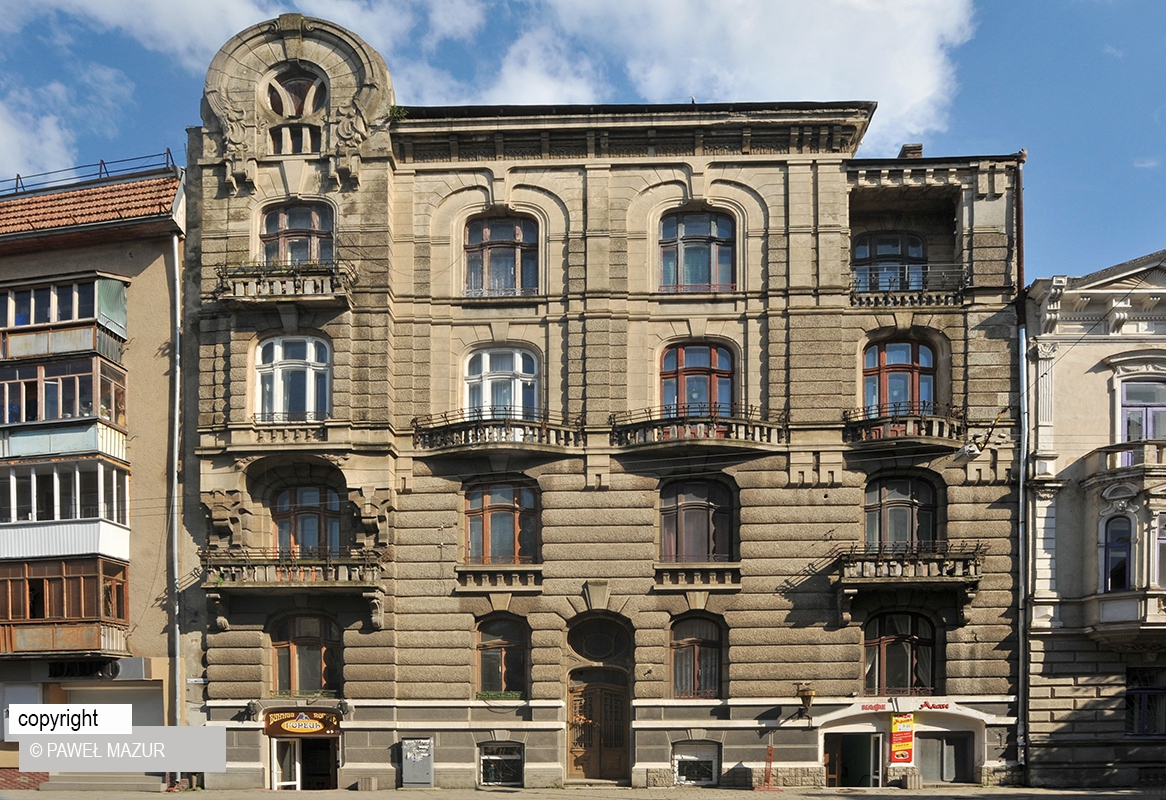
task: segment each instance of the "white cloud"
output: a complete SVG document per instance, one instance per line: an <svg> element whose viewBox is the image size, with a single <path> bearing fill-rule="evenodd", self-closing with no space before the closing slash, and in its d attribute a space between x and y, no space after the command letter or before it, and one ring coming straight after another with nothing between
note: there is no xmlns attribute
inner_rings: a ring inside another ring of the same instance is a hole
<svg viewBox="0 0 1166 800"><path fill-rule="evenodd" d="M70 127L53 111L65 101L69 90L62 84L54 82L34 90L18 89L7 91L0 99L0 179L8 180L18 174L26 175L66 168L75 164L74 135Z"/></svg>
<svg viewBox="0 0 1166 800"><path fill-rule="evenodd" d="M1155 157L1149 157L1136 160L1132 163L1134 167L1140 169L1155 169L1159 167L1161 163L1159 159Z"/></svg>
<svg viewBox="0 0 1166 800"><path fill-rule="evenodd" d="M544 0L556 13L562 30L619 60L635 88L651 102L683 102L693 95L700 101L876 100L880 107L866 141L868 150L893 154L903 140L919 140L929 131L945 130L947 110L957 89L949 51L970 38L973 29L971 0L832 0L812 3L766 0L674 0L666 4L645 0Z"/></svg>
<svg viewBox="0 0 1166 800"><path fill-rule="evenodd" d="M482 95L482 102L498 104L581 104L596 102L600 95L599 73L590 60L580 53L572 52L557 32L548 28L540 28L522 35L507 51L495 81Z"/></svg>
<svg viewBox="0 0 1166 800"><path fill-rule="evenodd" d="M1106 45L1103 49L1103 53L1107 54L1119 59L1124 56L1124 51L1118 49L1110 45Z"/></svg>
<svg viewBox="0 0 1166 800"><path fill-rule="evenodd" d="M426 51L431 51L443 40L451 40L470 41L477 35L486 22L486 5L478 0L430 0L428 11L428 30L423 39L423 45Z"/></svg>

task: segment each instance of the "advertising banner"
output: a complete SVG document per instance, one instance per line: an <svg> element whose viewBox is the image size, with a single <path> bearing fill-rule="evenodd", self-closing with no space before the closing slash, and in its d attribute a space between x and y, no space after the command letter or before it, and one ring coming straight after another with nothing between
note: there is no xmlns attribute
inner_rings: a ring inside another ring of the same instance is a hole
<svg viewBox="0 0 1166 800"><path fill-rule="evenodd" d="M895 764L909 763L913 761L913 713L892 715L891 736L891 762Z"/></svg>

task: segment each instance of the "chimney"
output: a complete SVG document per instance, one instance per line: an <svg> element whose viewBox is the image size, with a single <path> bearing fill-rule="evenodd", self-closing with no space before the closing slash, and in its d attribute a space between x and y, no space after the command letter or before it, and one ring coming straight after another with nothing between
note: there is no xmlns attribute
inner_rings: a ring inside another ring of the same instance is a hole
<svg viewBox="0 0 1166 800"><path fill-rule="evenodd" d="M901 159L921 159L923 156L923 143L907 143L902 145L898 158Z"/></svg>

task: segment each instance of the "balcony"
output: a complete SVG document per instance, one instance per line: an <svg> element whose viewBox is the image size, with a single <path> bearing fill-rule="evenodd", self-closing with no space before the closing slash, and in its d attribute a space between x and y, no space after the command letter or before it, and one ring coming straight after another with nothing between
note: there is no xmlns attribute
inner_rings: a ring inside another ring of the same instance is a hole
<svg viewBox="0 0 1166 800"><path fill-rule="evenodd" d="M129 654L126 625L104 621L62 621L25 621L0 625L0 656L33 657L61 654L95 656L123 656Z"/></svg>
<svg viewBox="0 0 1166 800"><path fill-rule="evenodd" d="M1084 620L1087 633L1093 639L1111 650L1119 652L1160 652L1166 649L1166 590L1153 587L1148 589L1109 593L1093 596L1086 599L1084 610Z"/></svg>
<svg viewBox="0 0 1166 800"><path fill-rule="evenodd" d="M485 446L526 450L560 452L568 448L583 447L586 442L583 417L569 418L548 412L512 407L493 406L488 408L467 409L417 417L412 420L414 449L456 451L460 449L475 449Z"/></svg>
<svg viewBox="0 0 1166 800"><path fill-rule="evenodd" d="M488 593L537 594L542 592L542 565L534 563L523 563L517 559L502 562L457 564L455 568L458 584L457 593Z"/></svg>
<svg viewBox="0 0 1166 800"><path fill-rule="evenodd" d="M13 458L89 453L95 453L125 461L127 436L125 432L93 415L36 422L16 423L0 429L0 458Z"/></svg>
<svg viewBox="0 0 1166 800"><path fill-rule="evenodd" d="M982 573L982 563L988 549L987 543L977 541L959 542L937 541L933 542L909 542L889 544L869 544L837 545L831 553L837 564L836 587L839 591L840 614L844 624L848 624L850 604L860 591L888 591L902 594L913 590L936 591L956 591L957 605L965 609L977 592Z"/></svg>
<svg viewBox="0 0 1166 800"><path fill-rule="evenodd" d="M1137 440L1101 447L1091 452L1083 459L1086 477L1104 476L1108 478L1129 480L1166 479L1166 440Z"/></svg>
<svg viewBox="0 0 1166 800"><path fill-rule="evenodd" d="M289 589L316 594L380 591L380 580L385 577L386 552L376 548L330 547L301 547L288 549L276 548L256 548L204 549L201 553L204 571L203 589L218 593L257 594Z"/></svg>
<svg viewBox="0 0 1166 800"><path fill-rule="evenodd" d="M613 414L609 417L611 445L617 447L652 445L699 444L705 443L714 445L759 447L780 445L786 441L786 425L788 417L785 412L775 412L757 407L722 403L674 405Z"/></svg>
<svg viewBox="0 0 1166 800"><path fill-rule="evenodd" d="M33 521L0 524L0 559L29 559L100 555L129 562L130 558L130 530L126 527L103 519L79 519L81 520Z"/></svg>
<svg viewBox="0 0 1166 800"><path fill-rule="evenodd" d="M741 571L739 562L724 560L714 557L707 560L693 561L677 559L658 562L654 565L655 577L654 592L676 592L703 591L720 593L740 591Z"/></svg>
<svg viewBox="0 0 1166 800"><path fill-rule="evenodd" d="M305 306L350 308L349 291L354 281L353 272L337 261L287 264L248 261L233 267L221 267L216 271L219 280L216 296L229 305L243 307L279 302L292 302Z"/></svg>
<svg viewBox="0 0 1166 800"><path fill-rule="evenodd" d="M963 410L940 403L892 403L865 407L843 413L844 423L844 441L857 445L903 446L903 439L914 439L920 444L934 444L943 447L957 448L963 443L965 432Z"/></svg>
<svg viewBox="0 0 1166 800"><path fill-rule="evenodd" d="M967 285L967 270L962 264L930 264L890 264L852 265L850 295L852 306L881 308L890 307L947 306L960 304Z"/></svg>

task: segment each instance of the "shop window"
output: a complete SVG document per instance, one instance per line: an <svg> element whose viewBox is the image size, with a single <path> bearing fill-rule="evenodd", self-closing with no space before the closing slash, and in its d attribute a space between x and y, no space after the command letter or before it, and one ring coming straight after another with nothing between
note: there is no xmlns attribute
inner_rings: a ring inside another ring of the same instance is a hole
<svg viewBox="0 0 1166 800"><path fill-rule="evenodd" d="M56 620L61 621L107 621L124 624L128 621L128 566L113 560L91 559L47 560L0 563L0 621Z"/></svg>
<svg viewBox="0 0 1166 800"><path fill-rule="evenodd" d="M1104 592L1126 591L1131 588L1131 550L1132 546L1131 535L1132 531L1130 519L1123 516L1110 518L1106 523L1103 562L1103 570Z"/></svg>
<svg viewBox="0 0 1166 800"><path fill-rule="evenodd" d="M929 346L916 342L884 342L869 346L864 352L863 377L863 400L864 414L870 418L909 414L936 414L936 370L934 352Z"/></svg>
<svg viewBox="0 0 1166 800"><path fill-rule="evenodd" d="M928 269L925 242L920 235L908 232L883 231L863 234L854 238L852 266L855 292L896 292L919 291L925 290Z"/></svg>
<svg viewBox="0 0 1166 800"><path fill-rule="evenodd" d="M720 627L714 620L702 618L691 618L674 623L671 633L671 649L673 672L673 697L678 698L718 698L721 694L721 680L722 636Z"/></svg>
<svg viewBox="0 0 1166 800"><path fill-rule="evenodd" d="M681 785L713 786L718 783L719 771L719 758L718 747L715 743L697 742L681 742L673 745L672 757L675 783Z"/></svg>
<svg viewBox="0 0 1166 800"><path fill-rule="evenodd" d="M467 223L465 235L466 286L465 293L467 297L507 297L535 295L539 292L538 229L535 221L525 217L478 218Z"/></svg>
<svg viewBox="0 0 1166 800"><path fill-rule="evenodd" d="M324 340L312 337L280 337L264 341L259 347L256 368L257 388L257 422L319 422L328 419L330 410L330 348Z"/></svg>
<svg viewBox="0 0 1166 800"><path fill-rule="evenodd" d="M867 622L864 632L865 646L864 691L865 695L933 695L936 687L936 644L934 628L930 621L920 615L905 613L890 613L876 616Z"/></svg>
<svg viewBox="0 0 1166 800"><path fill-rule="evenodd" d="M334 260L333 216L330 206L321 203L282 206L269 210L264 214L262 232L260 237L266 265L291 267L316 264L331 264Z"/></svg>
<svg viewBox="0 0 1166 800"><path fill-rule="evenodd" d="M733 501L731 492L725 485L715 481L690 480L670 483L661 491L661 561L666 563L689 562L724 562L733 560Z"/></svg>
<svg viewBox="0 0 1166 800"><path fill-rule="evenodd" d="M532 352L516 348L482 350L474 353L467 362L465 385L467 407L473 416L485 419L536 419L539 411L538 359Z"/></svg>
<svg viewBox="0 0 1166 800"><path fill-rule="evenodd" d="M865 493L865 533L867 547L897 549L905 551L934 548L937 538L937 506L935 489L930 483L920 478L900 477L889 477L871 481L867 486Z"/></svg>
<svg viewBox="0 0 1166 800"><path fill-rule="evenodd" d="M734 373L731 354L727 348L708 344L685 344L670 347L664 352L661 367L661 396L665 416L726 416L732 414Z"/></svg>
<svg viewBox="0 0 1166 800"><path fill-rule="evenodd" d="M727 214L700 211L667 214L661 219L659 244L660 250L660 292L723 292L735 290L735 238L733 218Z"/></svg>
<svg viewBox="0 0 1166 800"><path fill-rule="evenodd" d="M480 786L502 786L521 787L523 783L523 745L511 743L484 743L479 746L480 761Z"/></svg>
<svg viewBox="0 0 1166 800"><path fill-rule="evenodd" d="M527 656L529 648L529 629L525 623L517 619L502 618L483 621L479 626L478 656L479 664L479 686L478 699L524 699L527 688Z"/></svg>
<svg viewBox="0 0 1166 800"><path fill-rule="evenodd" d="M283 697L336 697L340 695L342 680L342 649L340 628L331 620L320 616L297 616L283 619L276 624L271 635L275 669L274 694Z"/></svg>
<svg viewBox="0 0 1166 800"><path fill-rule="evenodd" d="M334 556L340 553L340 517L341 503L339 495L333 489L311 486L285 489L277 494L271 513L276 532L278 552L281 557L304 558Z"/></svg>
<svg viewBox="0 0 1166 800"><path fill-rule="evenodd" d="M1126 675L1127 679L1126 696L1126 734L1130 736L1166 736L1166 668L1128 668Z"/></svg>
<svg viewBox="0 0 1166 800"><path fill-rule="evenodd" d="M466 556L468 564L529 564L538 562L538 521L537 498L535 489L527 485L510 483L493 483L471 488L466 494L466 525L467 541Z"/></svg>

